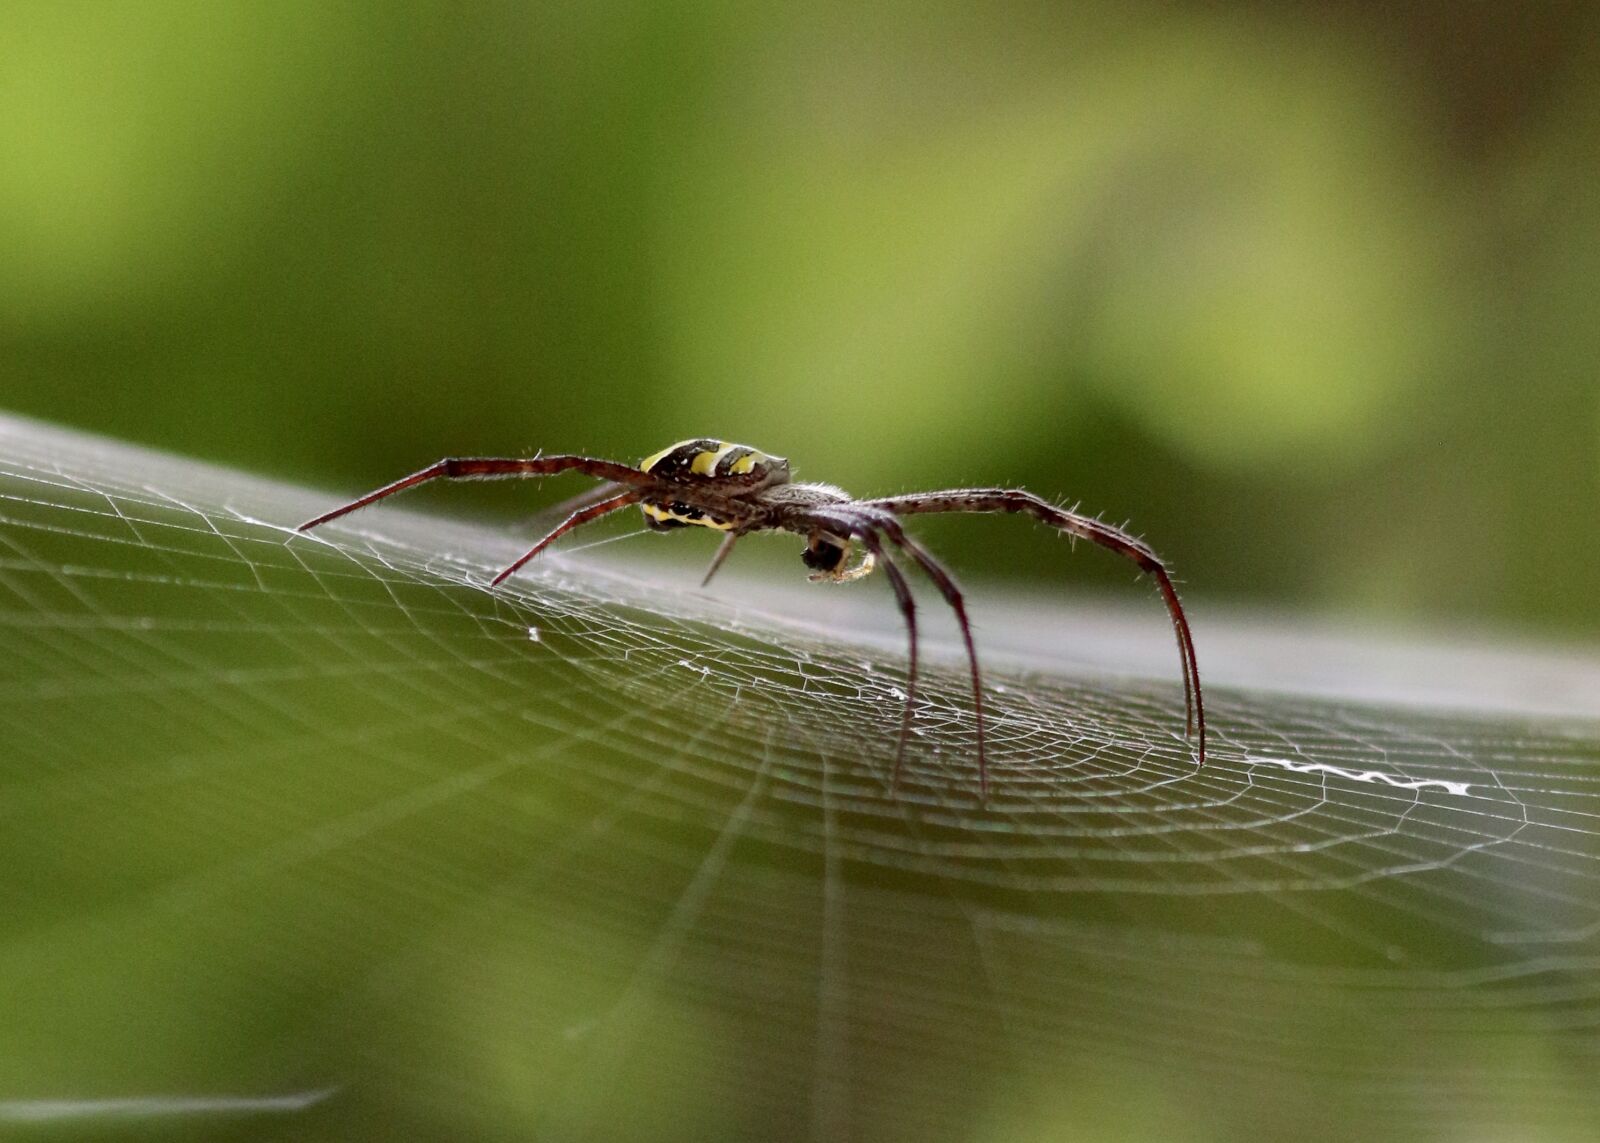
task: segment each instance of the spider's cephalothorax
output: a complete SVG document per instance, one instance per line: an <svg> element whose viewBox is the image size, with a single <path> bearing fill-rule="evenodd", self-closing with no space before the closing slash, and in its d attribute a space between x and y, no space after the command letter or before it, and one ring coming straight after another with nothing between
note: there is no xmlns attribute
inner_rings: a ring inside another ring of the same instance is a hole
<svg viewBox="0 0 1600 1143"><path fill-rule="evenodd" d="M813 579L845 583L882 566L907 626L909 650L906 695L895 757L894 780L898 782L916 696L918 640L915 605L900 561L913 563L929 578L954 612L964 641L971 675L980 788L987 797L983 694L975 647L962 594L950 573L901 527L900 517L928 513L1021 513L1126 557L1157 582L1177 636L1186 700L1186 732L1196 736L1199 762L1205 761L1206 729L1198 669L1190 627L1165 566L1148 545L1121 529L1017 489L968 488L859 500L828 484L792 483L788 461L746 446L710 439L680 441L642 461L638 467L579 455L445 459L300 525L303 532L398 492L435 479L492 479L534 477L575 470L605 483L574 503L564 521L490 581L495 587L569 530L631 505L639 504L651 529L662 530L699 525L725 534L703 582L709 582L740 536L757 531L788 531L807 539L801 556ZM850 555L858 543L864 551L861 560L851 568Z"/></svg>

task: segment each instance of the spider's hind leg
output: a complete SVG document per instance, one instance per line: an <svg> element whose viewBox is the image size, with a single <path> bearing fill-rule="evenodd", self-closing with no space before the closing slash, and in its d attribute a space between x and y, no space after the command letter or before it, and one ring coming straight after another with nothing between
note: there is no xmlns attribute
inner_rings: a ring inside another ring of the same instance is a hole
<svg viewBox="0 0 1600 1143"><path fill-rule="evenodd" d="M714 576L728 557L739 537L737 533L729 532L722 541L712 559L705 573L701 583L702 588L708 586Z"/></svg>
<svg viewBox="0 0 1600 1143"><path fill-rule="evenodd" d="M638 494L630 490L612 498L573 513L562 523L547 534L526 552L492 579L490 587L498 586L562 535L575 528L637 502Z"/></svg>
<svg viewBox="0 0 1600 1143"><path fill-rule="evenodd" d="M573 471L632 488L650 484L652 480L647 474L617 462L575 455L557 455L526 458L446 458L298 525L296 531L305 532L400 492L438 479L461 480L509 479L538 477Z"/></svg>

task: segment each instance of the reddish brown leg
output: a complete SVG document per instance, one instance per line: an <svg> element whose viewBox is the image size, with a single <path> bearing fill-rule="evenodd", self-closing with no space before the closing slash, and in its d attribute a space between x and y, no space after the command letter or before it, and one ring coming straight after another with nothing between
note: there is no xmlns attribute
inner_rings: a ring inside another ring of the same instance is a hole
<svg viewBox="0 0 1600 1143"><path fill-rule="evenodd" d="M297 526L297 531L304 532L397 493L436 479L498 479L536 477L571 471L632 486L648 485L652 478L636 469L616 462L572 455L528 458L447 458Z"/></svg>
<svg viewBox="0 0 1600 1143"><path fill-rule="evenodd" d="M912 494L863 502L863 506L886 510L897 515L949 512L1002 512L1027 514L1071 535L1081 537L1128 558L1155 579L1173 623L1179 650L1186 697L1186 733L1197 737L1198 763L1205 765L1206 729L1198 666L1191 629L1165 565L1146 543L1109 524L1059 507L1020 489L976 489Z"/></svg>
<svg viewBox="0 0 1600 1143"><path fill-rule="evenodd" d="M908 663L906 696L897 743L891 788L891 792L897 792L910 730L917 687L919 651L915 601L904 575L891 557L885 552L881 541L875 532L867 531L860 535L861 541L875 557L891 584L906 625L908 637Z"/></svg>
<svg viewBox="0 0 1600 1143"><path fill-rule="evenodd" d="M905 533L896 519L875 512L871 523L914 560L935 585L955 614L967 653L973 698L981 798L986 804L988 792L986 761L986 738L981 676L974 640L962 593L949 571L924 548Z"/></svg>
<svg viewBox="0 0 1600 1143"><path fill-rule="evenodd" d="M973 697L981 798L987 803L986 737L981 675L974 641L962 594L950 573L925 549L907 535L895 517L883 509L857 503L833 509L827 516L842 523L846 529L866 543L874 532L880 532L916 563L933 582L955 614L968 657Z"/></svg>
<svg viewBox="0 0 1600 1143"><path fill-rule="evenodd" d="M600 503L573 513L562 523L537 542L532 548L495 576L490 585L497 586L518 570L566 532L637 502L638 494L632 491L628 491Z"/></svg>
<svg viewBox="0 0 1600 1143"><path fill-rule="evenodd" d="M708 586L714 576L728 557L739 537L737 533L730 532L724 538L713 557L703 577L701 585L702 588Z"/></svg>

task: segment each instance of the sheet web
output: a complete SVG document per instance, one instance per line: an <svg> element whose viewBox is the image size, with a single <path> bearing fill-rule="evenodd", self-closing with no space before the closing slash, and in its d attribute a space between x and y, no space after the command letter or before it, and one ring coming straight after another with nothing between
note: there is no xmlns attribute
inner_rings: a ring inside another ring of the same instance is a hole
<svg viewBox="0 0 1600 1143"><path fill-rule="evenodd" d="M1078 613L1035 601L1022 628L980 629L990 715L990 802L980 806L964 663L932 626L908 765L897 791L889 783L903 685L904 637L886 593L741 580L701 593L695 572L604 557L654 555L661 537L586 552L581 538L494 592L484 586L526 538L386 505L304 538L289 529L331 498L14 420L0 423L0 705L9 746L0 764L1 998L17 1017L0 1030L0 1121L80 1115L247 1123L250 1134L340 1138L404 1120L417 1138L475 1127L522 1137L1055 1138L1064 1125L1092 1122L1131 1134L1448 1137L1496 1123L1530 1138L1582 1138L1600 1114L1600 756L1593 719L1453 713L1232 689L1196 615L1213 741L1204 770L1185 741L1175 651L1167 675L1069 663L1054 648ZM1130 646L1168 638L1155 598L1125 623Z"/></svg>

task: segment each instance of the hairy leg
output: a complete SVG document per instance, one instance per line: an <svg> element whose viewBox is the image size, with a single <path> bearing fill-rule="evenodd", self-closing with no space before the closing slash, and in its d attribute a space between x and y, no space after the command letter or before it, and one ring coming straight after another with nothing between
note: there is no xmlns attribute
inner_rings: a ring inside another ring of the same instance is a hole
<svg viewBox="0 0 1600 1143"><path fill-rule="evenodd" d="M546 535L524 554L494 577L489 586L497 586L518 570L566 532L637 502L637 492L629 491L573 513L563 522Z"/></svg>
<svg viewBox="0 0 1600 1143"><path fill-rule="evenodd" d="M987 802L986 736L981 676L975 644L962 593L948 570L918 543L907 535L897 519L889 512L869 505L851 504L830 511L864 541L870 532L879 532L916 563L935 585L956 616L968 657L973 697L981 796Z"/></svg>
<svg viewBox="0 0 1600 1143"><path fill-rule="evenodd" d="M891 787L891 791L897 791L900 778L912 720L917 687L919 652L915 601L905 577L893 559L885 552L880 538L873 530L861 533L861 541L874 556L889 580L907 628L908 651L907 690L897 743Z"/></svg>
<svg viewBox="0 0 1600 1143"><path fill-rule="evenodd" d="M701 585L702 588L708 586L714 576L728 557L739 537L737 532L729 532L724 538L713 557L703 577Z"/></svg>
<svg viewBox="0 0 1600 1143"><path fill-rule="evenodd" d="M297 530L304 532L395 494L436 479L469 480L523 478L542 476L571 471L635 487L652 483L648 475L620 463L581 456L562 455L530 458L447 458L299 525Z"/></svg>
<svg viewBox="0 0 1600 1143"><path fill-rule="evenodd" d="M990 489L960 489L883 498L862 502L863 506L889 511L897 516L927 513L970 512L1024 513L1073 536L1083 538L1126 557L1155 580L1169 611L1178 644L1186 699L1186 733L1197 736L1198 759L1202 766L1205 760L1206 730L1198 665L1189 623L1165 565L1147 544L1121 529L1084 515L1062 508L1023 490L994 488Z"/></svg>

